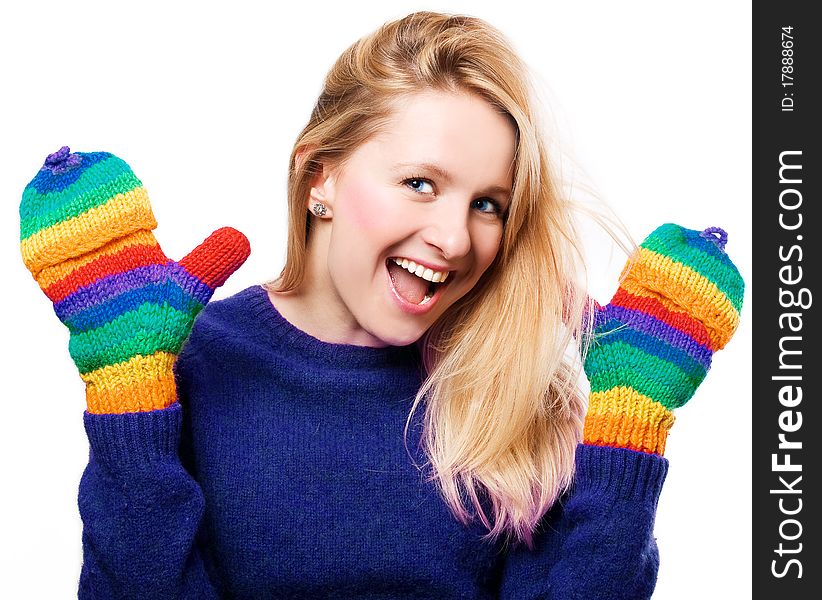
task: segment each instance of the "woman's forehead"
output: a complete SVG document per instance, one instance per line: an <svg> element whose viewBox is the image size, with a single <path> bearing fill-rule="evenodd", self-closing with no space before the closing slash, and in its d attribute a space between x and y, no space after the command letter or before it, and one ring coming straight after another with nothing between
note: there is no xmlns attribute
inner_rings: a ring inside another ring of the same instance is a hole
<svg viewBox="0 0 822 600"><path fill-rule="evenodd" d="M370 159L379 160L382 165L392 169L413 168L425 168L430 172L446 179L458 176L460 172L467 171L491 180L487 184L508 188L516 150L516 131L509 119L484 99L474 94L430 91L402 99L377 135L364 145Z"/></svg>

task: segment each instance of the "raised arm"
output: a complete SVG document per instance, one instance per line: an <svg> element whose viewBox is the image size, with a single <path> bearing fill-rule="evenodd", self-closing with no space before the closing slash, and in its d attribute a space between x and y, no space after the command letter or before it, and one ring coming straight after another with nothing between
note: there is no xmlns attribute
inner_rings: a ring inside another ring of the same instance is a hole
<svg viewBox="0 0 822 600"><path fill-rule="evenodd" d="M655 586L659 559L653 532L657 501L669 465L663 455L668 432L674 421L673 410L688 402L709 370L713 353L725 346L737 328L745 284L724 250L728 235L717 227L700 232L667 223L648 236L623 271L620 287L608 305L595 307L594 337L583 365L591 387L582 443L577 447L575 483L567 496L546 515L535 549L517 548L507 555L501 590L501 598L575 600L640 600L651 597Z"/></svg>
<svg viewBox="0 0 822 600"><path fill-rule="evenodd" d="M166 258L152 232L156 225L145 189L125 162L109 153L72 153L65 146L50 157L24 191L20 209L23 260L70 332L69 352L86 384L87 411L83 419L90 443L90 459L80 484L79 505L83 526L83 562L79 594L81 598L207 598L218 596L194 544L204 506L202 491L181 464L178 454L181 418L172 368L197 313L250 253L247 238L231 228L220 229L179 263Z"/></svg>

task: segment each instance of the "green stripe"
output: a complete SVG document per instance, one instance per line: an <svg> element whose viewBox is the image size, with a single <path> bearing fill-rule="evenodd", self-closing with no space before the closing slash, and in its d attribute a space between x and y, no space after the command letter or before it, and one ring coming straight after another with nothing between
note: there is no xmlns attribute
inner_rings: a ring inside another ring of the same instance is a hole
<svg viewBox="0 0 822 600"><path fill-rule="evenodd" d="M642 243L643 247L687 266L712 281L729 300L737 311L741 310L743 290L739 273L731 264L724 263L712 256L683 242L673 243L669 240L652 234Z"/></svg>
<svg viewBox="0 0 822 600"><path fill-rule="evenodd" d="M693 395L698 386L704 378L704 370L699 378L691 376L669 362L647 353L628 344L619 342L589 351L585 366L592 392L603 392L619 386L631 387L640 393L658 402L669 409L675 409L686 403Z"/></svg>
<svg viewBox="0 0 822 600"><path fill-rule="evenodd" d="M86 177L101 165L105 165L108 160L94 165L74 184L65 190L40 195L34 188L25 188L21 205L21 241L41 230L77 216L91 209L103 204L116 195L128 192L142 185L139 179L131 172L123 172L119 169L111 174L100 170L90 178Z"/></svg>
<svg viewBox="0 0 822 600"><path fill-rule="evenodd" d="M188 334L194 317L192 313L179 311L165 304L161 305L146 303L136 310L122 315L110 322L93 330L79 334L73 334L70 339L69 351L81 375L102 367L123 362L137 355L147 356L161 350L177 355Z"/></svg>
<svg viewBox="0 0 822 600"><path fill-rule="evenodd" d="M633 339L616 331L611 334L603 335L598 342L598 350L610 356L611 364L619 364L624 363L644 365L645 357L652 357L680 370L691 379L699 379L704 377L706 373L706 368L682 350L646 334L636 333ZM631 331L627 325L625 331ZM659 352L653 352L656 348ZM665 353L660 355L660 351Z"/></svg>

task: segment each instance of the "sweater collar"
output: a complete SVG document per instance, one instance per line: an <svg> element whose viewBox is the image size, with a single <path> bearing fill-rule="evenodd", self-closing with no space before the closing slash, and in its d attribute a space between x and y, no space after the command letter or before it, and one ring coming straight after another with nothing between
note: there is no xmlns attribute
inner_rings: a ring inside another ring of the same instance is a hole
<svg viewBox="0 0 822 600"><path fill-rule="evenodd" d="M250 307L253 317L260 323L260 330L273 344L300 351L305 356L327 364L329 368L372 368L420 365L420 357L416 343L405 346L372 347L324 342L299 329L282 316L270 300L267 292L260 284L246 289L242 294L248 294Z"/></svg>

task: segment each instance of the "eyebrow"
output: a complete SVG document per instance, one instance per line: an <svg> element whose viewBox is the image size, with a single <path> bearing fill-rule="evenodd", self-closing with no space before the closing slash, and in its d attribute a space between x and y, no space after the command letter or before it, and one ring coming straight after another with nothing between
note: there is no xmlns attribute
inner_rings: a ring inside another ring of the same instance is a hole
<svg viewBox="0 0 822 600"><path fill-rule="evenodd" d="M449 172L434 163L426 162L412 162L408 163L396 163L392 169L397 170L407 168L414 168L427 171L448 182L453 181L453 178ZM510 198L512 191L509 187L493 185L483 189L481 193L486 194L491 194L496 193L503 194L506 198Z"/></svg>

